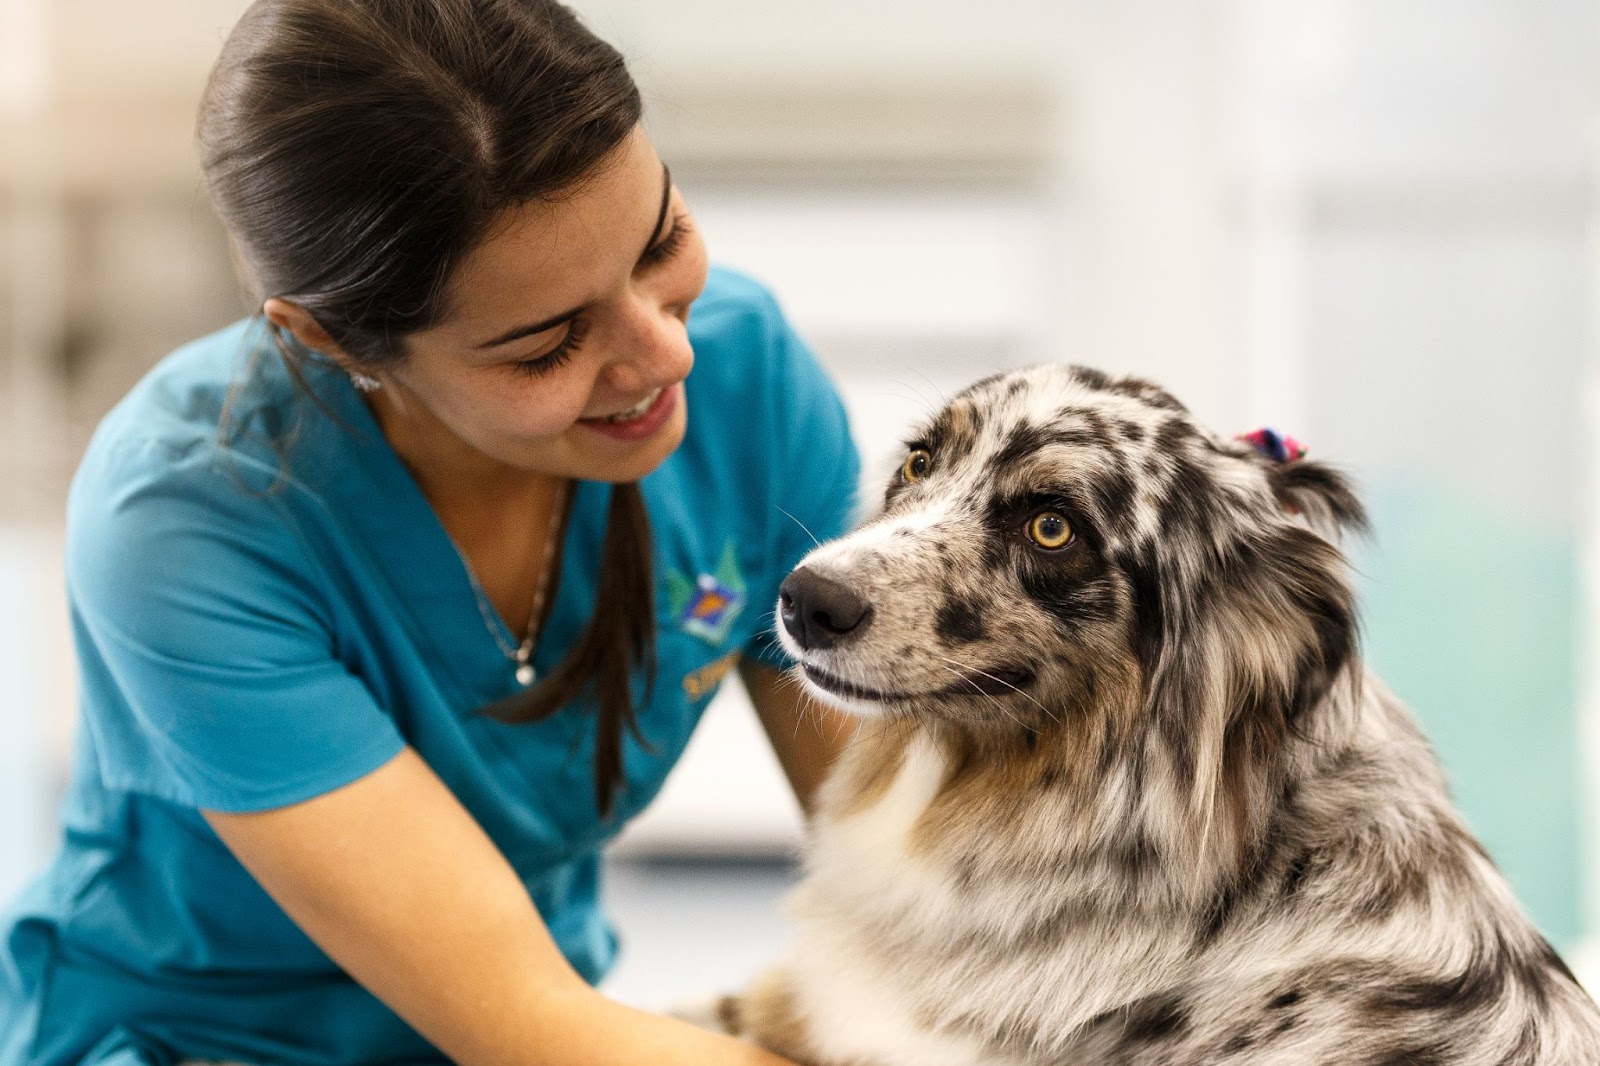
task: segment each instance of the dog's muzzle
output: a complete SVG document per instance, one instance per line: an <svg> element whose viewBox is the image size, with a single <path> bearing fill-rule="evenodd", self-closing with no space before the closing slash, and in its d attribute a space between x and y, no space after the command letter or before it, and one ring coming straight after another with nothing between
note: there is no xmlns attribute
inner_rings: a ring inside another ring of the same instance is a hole
<svg viewBox="0 0 1600 1066"><path fill-rule="evenodd" d="M870 622L872 606L845 585L804 566L792 572L780 586L780 616L786 631L803 650L818 650L832 647L860 634Z"/></svg>

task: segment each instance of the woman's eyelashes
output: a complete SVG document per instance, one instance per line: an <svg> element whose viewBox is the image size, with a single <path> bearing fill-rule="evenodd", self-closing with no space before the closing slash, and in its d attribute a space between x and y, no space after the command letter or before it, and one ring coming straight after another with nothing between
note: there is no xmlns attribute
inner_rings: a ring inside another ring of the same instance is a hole
<svg viewBox="0 0 1600 1066"><path fill-rule="evenodd" d="M666 236L644 252L639 259L639 267L647 269L671 259L682 247L692 229L688 213L680 213L674 217L672 225Z"/></svg>
<svg viewBox="0 0 1600 1066"><path fill-rule="evenodd" d="M581 345L588 330L588 320L580 315L570 321L566 335L555 348L536 358L514 362L509 365L517 373L529 376L546 374L563 366ZM639 267L647 269L665 262L678 253L693 230L688 213L681 213L674 217L669 233L640 256Z"/></svg>
<svg viewBox="0 0 1600 1066"><path fill-rule="evenodd" d="M533 359L518 361L511 364L512 369L519 374L534 376L546 374L564 365L581 345L588 330L587 320L581 315L570 320L566 334L558 345L545 354Z"/></svg>

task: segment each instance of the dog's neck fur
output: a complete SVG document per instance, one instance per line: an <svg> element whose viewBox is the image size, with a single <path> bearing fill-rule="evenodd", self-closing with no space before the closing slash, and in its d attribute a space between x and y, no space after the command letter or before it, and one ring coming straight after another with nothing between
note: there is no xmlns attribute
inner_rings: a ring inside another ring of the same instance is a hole
<svg viewBox="0 0 1600 1066"><path fill-rule="evenodd" d="M1358 836L1377 844L1374 871L1386 882L1394 880L1390 856L1407 854L1414 831L1424 835L1443 820L1455 825L1440 782L1410 778L1421 739L1380 687L1346 682L1333 686L1259 773L1224 767L1211 809L1194 804L1183 775L1111 737L1087 737L1068 716L1030 730L964 727L925 719L869 720L825 788L800 909L827 914L854 913L890 960L959 943L980 954L1051 942L1074 961L1071 979L1050 992L1062 1036L1158 991L1199 981L1207 950L1233 952L1253 920L1238 916L1270 907L1272 894L1295 877L1295 862L1331 841ZM1375 806L1360 774L1381 775L1394 808Z"/></svg>
<svg viewBox="0 0 1600 1066"><path fill-rule="evenodd" d="M1063 708L1055 718L1002 728L923 717L867 721L824 796L821 817L838 821L874 806L894 783L912 746L922 743L943 757L942 780L908 834L907 851L949 864L974 880L1004 873L988 867L997 852L986 844L997 833L1028 844L1028 867L1099 872L1084 883L1086 908L1205 908L1249 879L1271 839L1281 844L1293 798L1315 789L1315 781L1359 741L1360 663L1351 663L1339 680L1275 750L1219 768L1208 796L1196 797L1181 768L1164 764L1157 745L1142 750L1129 742L1136 707Z"/></svg>

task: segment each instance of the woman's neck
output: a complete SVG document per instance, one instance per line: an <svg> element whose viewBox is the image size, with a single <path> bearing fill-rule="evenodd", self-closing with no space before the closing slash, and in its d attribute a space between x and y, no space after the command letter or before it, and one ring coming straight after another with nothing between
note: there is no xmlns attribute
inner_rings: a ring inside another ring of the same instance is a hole
<svg viewBox="0 0 1600 1066"><path fill-rule="evenodd" d="M553 501L567 479L514 466L482 453L457 435L398 384L364 396L383 434L448 528L453 519L477 526L486 510L510 514Z"/></svg>
<svg viewBox="0 0 1600 1066"><path fill-rule="evenodd" d="M540 621L533 616L548 608L555 576L550 572L559 550L559 524L567 502L566 479L551 474L527 471L496 460L471 447L401 389L386 388L365 397L383 433L411 473L481 589L516 640L538 632Z"/></svg>

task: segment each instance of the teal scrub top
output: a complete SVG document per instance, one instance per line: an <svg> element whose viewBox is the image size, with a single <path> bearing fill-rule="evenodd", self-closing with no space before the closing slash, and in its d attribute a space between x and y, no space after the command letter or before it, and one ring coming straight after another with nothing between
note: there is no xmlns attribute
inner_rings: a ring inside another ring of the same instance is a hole
<svg viewBox="0 0 1600 1066"><path fill-rule="evenodd" d="M509 658L488 628L460 554L346 377L327 365L311 367L307 380L326 412L297 392L259 319L247 320L178 350L157 366L101 424L74 480L68 509L67 586L81 674L81 719L59 853L0 921L0 1066L77 1063L168 1064L193 1058L322 1066L443 1061L441 1054L329 959L284 914L214 835L199 810L254 811L303 801L366 775L409 745L436 771L513 865L566 958L591 983L607 973L618 944L598 904L600 847L656 794L735 655L784 664L769 628L780 581L814 541L841 533L851 518L859 465L840 401L828 378L761 286L716 269L688 321L696 362L686 384L688 431L680 448L641 483L654 535L658 674L638 720L648 748L628 739L615 813L602 820L593 801L593 710L580 702L537 724L502 724L477 711L519 690ZM577 485L556 595L534 662L541 673L555 666L586 624L594 602L609 486Z"/></svg>

